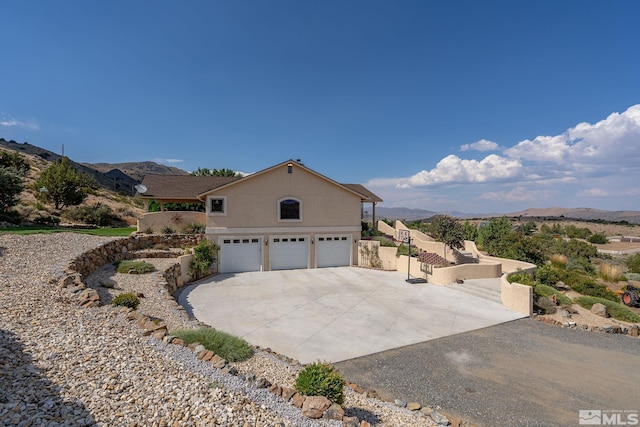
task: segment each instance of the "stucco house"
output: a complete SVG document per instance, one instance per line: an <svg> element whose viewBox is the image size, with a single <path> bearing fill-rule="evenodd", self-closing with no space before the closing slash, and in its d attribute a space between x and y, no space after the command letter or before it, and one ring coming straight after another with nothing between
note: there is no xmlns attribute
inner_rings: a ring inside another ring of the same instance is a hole
<svg viewBox="0 0 640 427"><path fill-rule="evenodd" d="M146 213L139 221L137 230L156 229L162 224L178 225L193 222L206 224L206 236L219 245L218 271L222 273L357 265L357 242L361 237L363 204L372 203L375 225L375 204L383 201L360 184L341 184L307 167L298 161L290 160L241 178L162 175L146 175L137 196L145 200L145 207L152 199L162 204L180 202L204 203L206 212L162 212Z"/></svg>

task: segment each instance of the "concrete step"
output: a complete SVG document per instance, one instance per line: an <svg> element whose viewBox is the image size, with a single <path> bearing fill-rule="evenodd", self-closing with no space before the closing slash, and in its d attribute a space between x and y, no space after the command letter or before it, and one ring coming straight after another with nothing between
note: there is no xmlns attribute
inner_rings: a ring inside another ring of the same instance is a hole
<svg viewBox="0 0 640 427"><path fill-rule="evenodd" d="M501 290L499 280L493 281L471 280L461 284L455 283L447 286L448 288L458 290L467 294L482 298L491 301L501 303Z"/></svg>

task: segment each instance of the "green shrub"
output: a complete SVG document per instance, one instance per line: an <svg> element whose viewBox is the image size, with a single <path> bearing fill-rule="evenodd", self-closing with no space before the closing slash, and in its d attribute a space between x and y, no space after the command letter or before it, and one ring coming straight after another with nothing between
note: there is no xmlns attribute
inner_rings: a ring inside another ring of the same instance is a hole
<svg viewBox="0 0 640 427"><path fill-rule="evenodd" d="M174 234L175 232L175 230L169 226L166 226L162 228L161 232L164 234Z"/></svg>
<svg viewBox="0 0 640 427"><path fill-rule="evenodd" d="M189 274L194 278L200 278L207 275L210 267L215 258L215 255L219 248L218 246L208 239L203 239L198 245L193 248L194 257L189 269Z"/></svg>
<svg viewBox="0 0 640 427"><path fill-rule="evenodd" d="M627 273L626 272L625 277L627 280L640 281L640 273Z"/></svg>
<svg viewBox="0 0 640 427"><path fill-rule="evenodd" d="M588 239L589 242L593 244L604 244L608 243L608 239L606 237L603 233L598 233L591 235Z"/></svg>
<svg viewBox="0 0 640 427"><path fill-rule="evenodd" d="M205 224L197 223L191 223L189 224L183 228L183 232L186 234L204 234L206 230L206 226Z"/></svg>
<svg viewBox="0 0 640 427"><path fill-rule="evenodd" d="M544 265L536 269L534 273L534 278L538 281L543 284L552 286L556 284L559 280L560 276L556 268L550 265Z"/></svg>
<svg viewBox="0 0 640 427"><path fill-rule="evenodd" d="M56 226L60 223L60 219L58 217L52 216L44 216L40 215L33 219L33 222L37 224L48 226Z"/></svg>
<svg viewBox="0 0 640 427"><path fill-rule="evenodd" d="M142 274L149 273L155 271L155 266L150 263L142 261L137 261L127 260L116 263L117 272L127 274Z"/></svg>
<svg viewBox="0 0 640 427"><path fill-rule="evenodd" d="M112 304L115 306L121 306L128 307L134 310L139 306L140 300L136 294L132 293L123 293L118 295L113 299Z"/></svg>
<svg viewBox="0 0 640 427"><path fill-rule="evenodd" d="M109 206L99 203L92 205L84 205L70 208L63 213L62 217L71 221L100 226L110 226L117 222L120 222L120 218L115 214Z"/></svg>
<svg viewBox="0 0 640 427"><path fill-rule="evenodd" d="M621 304L607 299L588 296L580 296L575 299L574 302L587 309L591 309L594 303L600 303L606 306L610 316L618 320L633 323L640 323L640 316Z"/></svg>
<svg viewBox="0 0 640 427"><path fill-rule="evenodd" d="M524 271L517 271L519 272L510 273L507 277L507 281L510 283L514 283L514 282L529 286L535 286L536 282L532 274Z"/></svg>
<svg viewBox="0 0 640 427"><path fill-rule="evenodd" d="M316 362L307 366L299 372L295 385L296 390L302 395L311 396L323 396L333 402L341 405L344 401L343 390L345 382L340 373L332 366L327 363Z"/></svg>
<svg viewBox="0 0 640 427"><path fill-rule="evenodd" d="M606 286L598 283L594 279L588 278L580 282L575 284L571 286L571 289L582 294L583 295L597 297L612 301L618 301L619 299L617 295Z"/></svg>
<svg viewBox="0 0 640 427"><path fill-rule="evenodd" d="M230 362L241 361L249 359L253 354L253 350L249 344L241 338L231 335L227 333L210 328L200 328L192 330L181 330L173 331L172 335L176 336L189 344L198 342L207 349L211 351Z"/></svg>
<svg viewBox="0 0 640 427"><path fill-rule="evenodd" d="M372 239L379 242L381 247L396 247L397 245L389 238L385 236L377 236Z"/></svg>
<svg viewBox="0 0 640 427"><path fill-rule="evenodd" d="M152 227L146 227L142 232L145 234L153 234L153 232L154 232Z"/></svg>
<svg viewBox="0 0 640 427"><path fill-rule="evenodd" d="M627 258L626 263L630 273L640 273L640 253L637 253ZM634 280L636 279L631 279Z"/></svg>
<svg viewBox="0 0 640 427"><path fill-rule="evenodd" d="M537 284L534 288L534 295L541 297L548 297L554 294L558 302L562 305L571 305L572 303L571 299L556 289L550 286L543 284Z"/></svg>
<svg viewBox="0 0 640 427"><path fill-rule="evenodd" d="M557 311L557 307L556 304L551 301L548 297L541 296L536 299L536 309L542 311L543 314L553 314Z"/></svg>

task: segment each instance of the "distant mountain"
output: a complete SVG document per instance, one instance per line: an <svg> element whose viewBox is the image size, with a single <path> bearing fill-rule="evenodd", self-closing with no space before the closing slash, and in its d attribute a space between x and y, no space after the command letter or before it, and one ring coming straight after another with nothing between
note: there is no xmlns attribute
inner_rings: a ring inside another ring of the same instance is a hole
<svg viewBox="0 0 640 427"><path fill-rule="evenodd" d="M110 164L111 163L83 163L86 167L91 167L103 173L109 173L114 170L118 170L138 181L142 181L143 177L148 174L175 175L188 175L189 173L179 168L167 166L148 161L142 162L134 162Z"/></svg>
<svg viewBox="0 0 640 427"><path fill-rule="evenodd" d="M428 218L437 214L437 212L421 209L415 209L400 207L376 207L376 219L380 219L385 218L391 220L407 220L411 221L421 219ZM367 217L368 216L369 218L372 213L369 208Z"/></svg>
<svg viewBox="0 0 640 427"><path fill-rule="evenodd" d="M94 178L98 184L106 189L131 195L135 194L134 186L142 181L142 177L146 174L170 174L187 175L188 172L174 167L170 167L151 162L140 162L115 164L101 163L95 164L74 162L72 159L68 159L75 169ZM60 159L62 156L48 150L38 147L27 142L21 143L12 140L8 141L0 137L0 147L35 156L47 161L54 161Z"/></svg>

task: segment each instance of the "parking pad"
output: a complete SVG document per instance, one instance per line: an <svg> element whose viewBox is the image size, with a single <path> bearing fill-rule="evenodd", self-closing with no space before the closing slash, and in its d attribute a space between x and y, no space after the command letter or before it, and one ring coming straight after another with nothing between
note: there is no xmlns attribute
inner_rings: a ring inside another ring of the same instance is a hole
<svg viewBox="0 0 640 427"><path fill-rule="evenodd" d="M198 320L217 329L243 338L250 343L296 359L303 363L318 361L336 362L502 323L527 316L508 309L500 304L453 289L427 283L408 284L403 273L365 269L354 267L330 268L220 274L186 287L179 296L179 302Z"/></svg>

